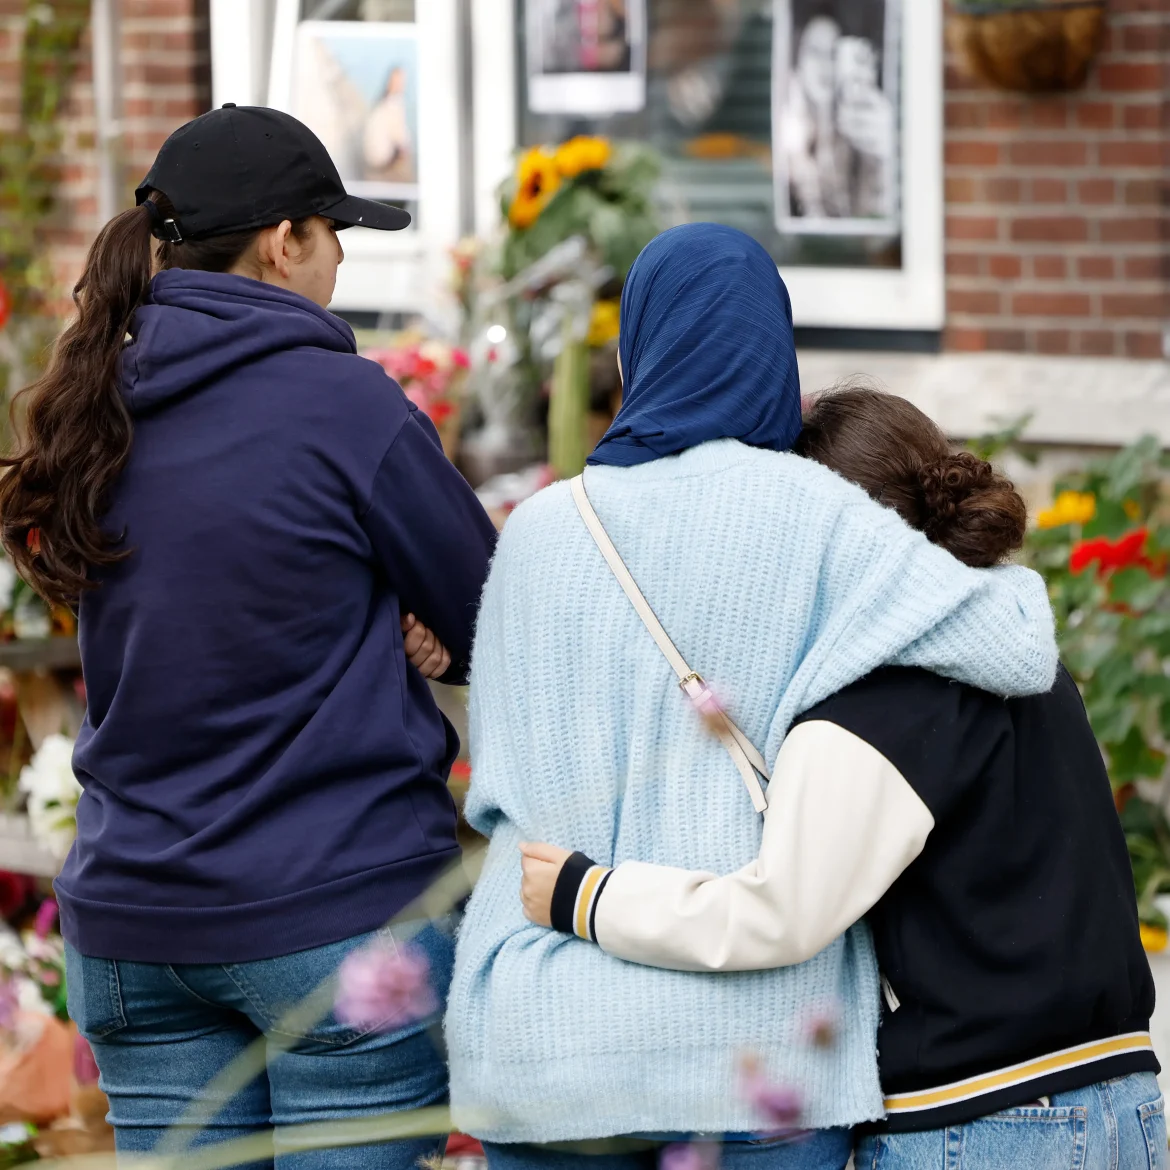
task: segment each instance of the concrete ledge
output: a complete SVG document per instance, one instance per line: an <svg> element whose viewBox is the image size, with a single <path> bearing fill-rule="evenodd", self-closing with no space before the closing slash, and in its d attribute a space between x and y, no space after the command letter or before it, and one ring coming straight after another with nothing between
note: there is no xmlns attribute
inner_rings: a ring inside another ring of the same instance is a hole
<svg viewBox="0 0 1170 1170"><path fill-rule="evenodd" d="M877 380L881 387L910 399L956 439L966 439L993 431L1029 412L1033 418L1023 436L1033 442L1062 446L1120 447L1145 433L1157 434L1165 446L1170 446L1170 362L1003 354L952 354L930 355L804 350L799 355L803 392L810 395L849 375L863 374Z"/></svg>

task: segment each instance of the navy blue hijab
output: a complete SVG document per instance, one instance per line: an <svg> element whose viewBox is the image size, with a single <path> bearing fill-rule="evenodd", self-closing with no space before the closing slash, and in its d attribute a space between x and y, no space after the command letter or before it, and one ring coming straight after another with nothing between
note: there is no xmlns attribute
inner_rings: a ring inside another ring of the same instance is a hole
<svg viewBox="0 0 1170 1170"><path fill-rule="evenodd" d="M590 464L632 465L671 455L714 439L734 438L753 446L780 451L791 449L801 429L801 401L789 295L772 259L761 245L738 229L701 222L673 228L656 237L640 254L627 278L621 302L620 351L624 381L624 400L617 417L588 460Z"/></svg>

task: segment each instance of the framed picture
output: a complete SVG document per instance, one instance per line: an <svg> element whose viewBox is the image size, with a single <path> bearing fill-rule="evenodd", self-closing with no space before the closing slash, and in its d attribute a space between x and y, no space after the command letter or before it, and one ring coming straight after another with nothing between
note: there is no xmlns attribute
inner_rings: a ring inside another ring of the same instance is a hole
<svg viewBox="0 0 1170 1170"><path fill-rule="evenodd" d="M414 25L365 22L305 21L297 25L290 93L289 111L311 128L325 144L349 193L397 202L417 201L419 188L419 71L417 34Z"/></svg>
<svg viewBox="0 0 1170 1170"><path fill-rule="evenodd" d="M526 32L529 109L536 113L600 117L643 110L646 102L646 0L528 0Z"/></svg>
<svg viewBox="0 0 1170 1170"><path fill-rule="evenodd" d="M773 160L777 226L785 234L896 236L901 230L900 204L901 154L899 104L901 29L900 0L774 0L773 81Z"/></svg>

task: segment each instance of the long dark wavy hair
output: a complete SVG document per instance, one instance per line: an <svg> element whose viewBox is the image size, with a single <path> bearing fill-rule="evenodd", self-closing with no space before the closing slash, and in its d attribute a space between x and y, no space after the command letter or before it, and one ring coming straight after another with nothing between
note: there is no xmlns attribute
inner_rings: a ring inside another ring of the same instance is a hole
<svg viewBox="0 0 1170 1170"><path fill-rule="evenodd" d="M0 541L20 574L46 601L75 608L84 590L94 587L90 570L114 564L131 555L124 533L109 533L101 526L112 488L129 458L133 424L119 385L120 357L136 312L146 297L155 268L226 272L238 263L260 233L254 230L176 244L160 240L152 253L152 222L174 215L168 200L156 192L151 196L155 209L143 204L112 219L96 237L72 297L78 313L60 336L45 373L17 396L11 412L15 447L0 463ZM309 221L293 223L295 237L309 239Z"/></svg>

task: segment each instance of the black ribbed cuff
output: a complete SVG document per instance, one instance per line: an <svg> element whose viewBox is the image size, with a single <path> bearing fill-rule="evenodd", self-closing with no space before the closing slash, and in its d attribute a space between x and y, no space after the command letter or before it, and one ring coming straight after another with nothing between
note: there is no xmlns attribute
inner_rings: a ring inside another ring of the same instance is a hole
<svg viewBox="0 0 1170 1170"><path fill-rule="evenodd" d="M576 905L581 885L590 869L594 868L595 864L591 859L581 852L574 852L563 865L554 888L551 906L551 926L557 931L570 934L576 933L574 925Z"/></svg>

